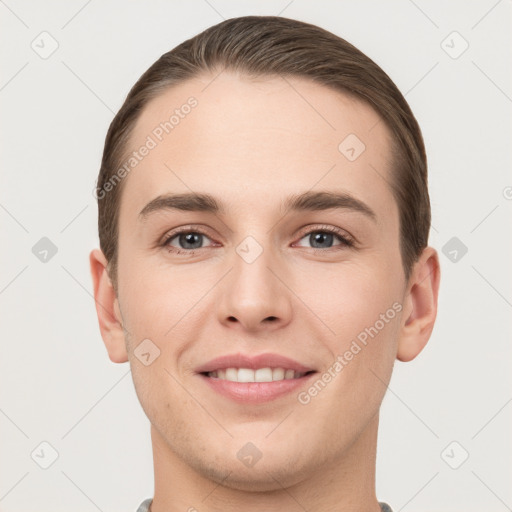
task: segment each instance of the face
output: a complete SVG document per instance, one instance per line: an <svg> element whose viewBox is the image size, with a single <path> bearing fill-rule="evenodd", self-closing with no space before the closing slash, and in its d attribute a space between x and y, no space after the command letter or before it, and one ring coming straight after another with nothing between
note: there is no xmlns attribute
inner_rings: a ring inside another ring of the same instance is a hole
<svg viewBox="0 0 512 512"><path fill-rule="evenodd" d="M127 352L138 397L152 425L154 438L198 473L220 482L230 473L230 485L243 489L273 488L276 480L291 484L324 467L334 464L365 430L379 409L396 355L406 285L399 248L399 213L390 189L389 131L370 107L343 94L300 78L251 79L225 71L216 78L204 75L170 89L150 103L140 117L131 139L131 149L153 146L125 178L119 217L118 307L126 333ZM233 382L238 380L276 380L272 382ZM233 356L231 360L209 362L223 356ZM175 113L171 126L161 127ZM210 196L194 200L193 194Z"/></svg>

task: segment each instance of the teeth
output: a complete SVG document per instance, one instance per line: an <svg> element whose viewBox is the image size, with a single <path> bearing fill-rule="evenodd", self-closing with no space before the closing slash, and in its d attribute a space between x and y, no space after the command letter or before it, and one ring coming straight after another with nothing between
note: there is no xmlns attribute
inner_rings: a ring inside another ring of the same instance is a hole
<svg viewBox="0 0 512 512"><path fill-rule="evenodd" d="M218 373L218 378L219 378L232 381L238 381L238 370L235 368L227 368L225 371L221 370L220 371L221 373ZM222 371L223 373L224 372L224 375L222 375Z"/></svg>
<svg viewBox="0 0 512 512"><path fill-rule="evenodd" d="M290 379L294 378L294 371L289 369L287 370L286 370L284 378L286 379Z"/></svg>
<svg viewBox="0 0 512 512"><path fill-rule="evenodd" d="M272 382L273 380L273 373L272 369L267 367L268 368L263 368L255 370L254 373L254 380L257 382Z"/></svg>
<svg viewBox="0 0 512 512"><path fill-rule="evenodd" d="M275 380L283 380L285 375L285 370L282 368L274 368L272 372L272 379Z"/></svg>
<svg viewBox="0 0 512 512"><path fill-rule="evenodd" d="M276 368L265 367L256 370L244 368L229 368L216 370L208 373L208 377L213 377L234 382L268 382L299 378L306 374L303 372L296 372L292 369Z"/></svg>
<svg viewBox="0 0 512 512"><path fill-rule="evenodd" d="M238 370L238 382L255 382L255 374L254 370L250 369L241 368L239 369Z"/></svg>

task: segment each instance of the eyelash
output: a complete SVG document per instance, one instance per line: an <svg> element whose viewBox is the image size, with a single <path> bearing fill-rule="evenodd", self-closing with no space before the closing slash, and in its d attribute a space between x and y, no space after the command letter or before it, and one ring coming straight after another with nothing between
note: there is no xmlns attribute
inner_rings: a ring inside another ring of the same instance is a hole
<svg viewBox="0 0 512 512"><path fill-rule="evenodd" d="M317 226L312 229L310 229L301 233L299 240L313 233L326 233L335 235L341 243L339 245L324 249L320 248L309 248L315 252L319 252L334 251L353 247L355 244L354 240L345 234L340 230L336 228L329 226Z"/></svg>
<svg viewBox="0 0 512 512"><path fill-rule="evenodd" d="M352 248L355 244L354 240L338 229L330 226L321 226L302 233L299 240L313 233L326 233L333 234L338 238L341 243L339 245L324 249L318 248L310 248L315 251L325 252L331 250L337 250L345 248ZM173 232L167 236L165 238L162 244L170 253L181 254L194 255L196 252L206 248L206 247L188 250L178 248L168 245L170 241L181 234L200 234L209 238L207 234L200 229L191 229L190 226Z"/></svg>

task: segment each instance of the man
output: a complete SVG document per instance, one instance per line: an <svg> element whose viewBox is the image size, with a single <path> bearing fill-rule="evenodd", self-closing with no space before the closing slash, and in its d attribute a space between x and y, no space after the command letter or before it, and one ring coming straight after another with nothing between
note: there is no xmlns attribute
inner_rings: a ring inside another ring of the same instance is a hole
<svg viewBox="0 0 512 512"><path fill-rule="evenodd" d="M417 356L430 338L436 316L440 272L437 252L427 245L430 220L426 158L420 129L405 100L388 76L371 60L343 39L312 25L280 17L242 17L221 22L162 56L137 82L109 128L97 187L101 250L92 250L90 260L100 330L112 362L129 362L138 398L150 421L155 473L154 498L143 501L138 512L201 511L389 511L391 507L375 498L375 467L379 409L396 359L407 362Z"/></svg>

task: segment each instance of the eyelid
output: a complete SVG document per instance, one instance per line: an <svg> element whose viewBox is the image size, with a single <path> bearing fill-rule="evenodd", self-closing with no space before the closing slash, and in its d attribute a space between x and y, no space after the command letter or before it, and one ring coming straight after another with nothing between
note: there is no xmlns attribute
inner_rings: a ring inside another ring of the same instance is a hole
<svg viewBox="0 0 512 512"><path fill-rule="evenodd" d="M192 229L186 226L185 227L177 229L167 233L164 237L162 242L159 245L165 249L170 253L181 255L185 255L194 256L197 252L213 247L217 247L220 245L214 241L204 230L196 228ZM170 241L184 233L184 234L193 233L198 234L210 240L211 243L208 245L203 247L192 249L185 249L178 247L170 245Z"/></svg>
<svg viewBox="0 0 512 512"><path fill-rule="evenodd" d="M358 242L355 238L346 231L331 225L320 225L312 224L300 229L299 236L299 240L312 233L319 232L327 232L333 234L337 236L341 239L342 243L348 246L353 246ZM323 249L311 248L317 250L326 251Z"/></svg>
<svg viewBox="0 0 512 512"><path fill-rule="evenodd" d="M208 233L206 229L200 225L196 225L192 224L176 228L167 232L162 238L160 245L168 249L172 247L171 252L192 254L208 247L215 247L216 243ZM306 236L316 232L325 232L333 234L338 237L341 243L331 248L324 249L311 247L315 251L326 252L332 249L343 247L350 248L354 247L358 241L354 237L344 230L331 225L324 225L312 224L301 228L297 236L299 241ZM194 233L201 234L214 242L211 245L195 249L183 249L169 245L170 240L183 233Z"/></svg>
<svg viewBox="0 0 512 512"><path fill-rule="evenodd" d="M213 238L207 233L207 229L198 224L187 225L178 227L170 230L165 233L161 238L161 244L165 244L171 239L180 234L185 233L196 233L201 234L209 238Z"/></svg>

